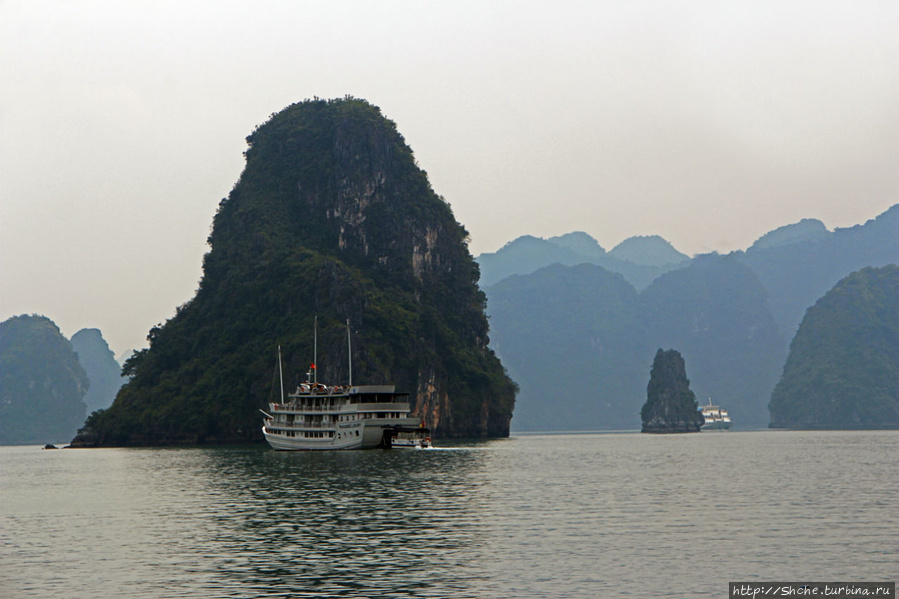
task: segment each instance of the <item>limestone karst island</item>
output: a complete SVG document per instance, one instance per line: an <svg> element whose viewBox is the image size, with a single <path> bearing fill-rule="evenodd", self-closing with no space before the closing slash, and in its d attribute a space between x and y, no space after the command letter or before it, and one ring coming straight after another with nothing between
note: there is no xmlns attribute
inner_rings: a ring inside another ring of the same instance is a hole
<svg viewBox="0 0 899 599"><path fill-rule="evenodd" d="M300 102L274 115L247 138L246 168L215 216L199 288L168 322L149 331L150 346L125 362L124 377L98 330L85 329L66 341L52 320L35 315L16 316L0 324L0 444L66 442L81 427L73 446L154 445L262 441L263 413L280 398L277 359L280 346L286 393L299 388L314 360L319 383L340 387L348 382L351 361L354 385L393 385L411 414L406 420L424 425L435 438L508 436L514 406L516 430L690 430L696 401L688 402L689 418L650 409L651 419L641 421L641 405L648 399L646 375L657 347L676 347L689 364L689 384L704 409L713 403L727 409L735 428L899 428L899 335L896 330L899 204L858 226L830 231L819 221L808 219L767 232L745 251L687 257L658 236L634 237L607 251L583 231L545 240L523 235L493 254L469 255L466 232L431 186L395 126L367 101L346 98ZM354 343L347 345L347 320Z"/></svg>
<svg viewBox="0 0 899 599"><path fill-rule="evenodd" d="M660 347L654 359L647 389L647 400L641 411L643 433L680 433L699 432L703 424L704 420L697 403L695 395L690 389L689 381L686 375L685 361L677 350L664 351Z"/></svg>
<svg viewBox="0 0 899 599"><path fill-rule="evenodd" d="M122 372L130 378L109 408L91 415L72 446L116 446L241 442L262 440L260 410L274 399L277 350L281 347L285 389L300 385L314 355L313 324L317 316L317 372L322 381L347 381L349 359L356 384L391 384L410 395L412 410L437 437L507 437L517 389L489 345L484 295L477 286L479 271L467 247L467 232L455 219L449 204L436 193L394 124L367 102L349 97L337 100L313 100L294 104L274 115L247 138L246 168L215 216L196 297L179 307L175 316L149 333L150 346L127 361ZM348 320L353 333L352 356L348 356L345 327Z"/></svg>

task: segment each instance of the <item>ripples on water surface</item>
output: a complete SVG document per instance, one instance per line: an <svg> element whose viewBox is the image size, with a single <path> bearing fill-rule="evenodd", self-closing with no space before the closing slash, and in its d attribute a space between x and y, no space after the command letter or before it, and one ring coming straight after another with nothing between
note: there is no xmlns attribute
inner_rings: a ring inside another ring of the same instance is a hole
<svg viewBox="0 0 899 599"><path fill-rule="evenodd" d="M0 597L486 597L726 597L728 580L895 580L899 574L897 467L899 432L782 432L758 431L669 436L635 434L530 435L428 451L379 451L282 453L259 447L183 449L119 449L42 451L34 447L0 447Z"/></svg>

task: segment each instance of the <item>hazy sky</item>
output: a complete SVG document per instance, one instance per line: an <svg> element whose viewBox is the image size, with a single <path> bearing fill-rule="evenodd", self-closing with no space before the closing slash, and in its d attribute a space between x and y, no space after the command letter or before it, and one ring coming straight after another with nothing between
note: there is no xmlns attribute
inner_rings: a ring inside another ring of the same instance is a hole
<svg viewBox="0 0 899 599"><path fill-rule="evenodd" d="M245 137L271 114L303 98L353 96L368 99L397 124L432 183L470 233L472 254L493 251L524 233L545 237L583 229L608 249L632 235L660 234L686 254L743 249L768 230L807 217L821 218L830 229L869 220L899 200L899 2L807 0L567 1L270 1L0 0L0 320L21 313L42 313L57 322L67 337L84 327L99 327L116 353L145 346L148 329L165 320L195 293L213 213L242 173Z"/></svg>

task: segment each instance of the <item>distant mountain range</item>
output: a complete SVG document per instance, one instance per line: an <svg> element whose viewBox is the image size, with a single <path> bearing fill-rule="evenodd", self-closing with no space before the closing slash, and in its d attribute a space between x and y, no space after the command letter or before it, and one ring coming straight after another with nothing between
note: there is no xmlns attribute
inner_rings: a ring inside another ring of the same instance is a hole
<svg viewBox="0 0 899 599"><path fill-rule="evenodd" d="M23 315L10 318L0 324L0 445L60 443L69 441L92 411L110 406L122 382L121 371L99 329L82 329L69 340L64 337L55 323L47 317L38 315Z"/></svg>
<svg viewBox="0 0 899 599"><path fill-rule="evenodd" d="M515 430L638 429L653 357L659 349L676 349L683 356L690 385L702 404L709 398L729 409L736 428L893 426L897 420L896 377L896 266L899 261L899 204L864 224L829 232L819 220L807 219L768 232L745 251L687 257L658 236L629 238L607 253L589 234L577 232L548 239L525 236L512 241L496 253L479 256L490 324L490 345L520 388L511 424ZM70 438L87 414L109 405L122 382L120 369L99 330L86 328L67 340L48 317L22 315L0 324L0 444L59 442Z"/></svg>
<svg viewBox="0 0 899 599"><path fill-rule="evenodd" d="M60 332L57 326L48 318L36 315L22 315L10 318L0 324L0 417L0 445L41 444L68 441L86 417L86 407L82 399L90 383L70 342Z"/></svg>
<svg viewBox="0 0 899 599"><path fill-rule="evenodd" d="M119 389L125 381L121 374L121 365L118 363L99 329L93 328L84 328L71 337L71 342L81 364L88 376L90 385L83 399L86 405L88 414L96 410L108 408L112 403Z"/></svg>
<svg viewBox="0 0 899 599"><path fill-rule="evenodd" d="M895 205L879 216L860 225L827 231L819 221L806 220L777 229L762 237L745 252L735 253L739 259L750 267L768 291L772 313L781 331L790 339L796 331L807 309L848 274L869 266L877 267L899 263L899 205Z"/></svg>
<svg viewBox="0 0 899 599"><path fill-rule="evenodd" d="M708 396L729 409L737 427L765 427L769 422L767 403L782 371L789 344L806 310L847 274L866 267L899 263L899 204L863 225L829 232L820 221L809 219L771 231L746 250L722 256L712 254L688 258L659 236L630 238L608 253L588 234L579 232L548 239L525 236L512 241L497 252L478 256L491 324L491 344L520 388L513 423L516 430L608 429L637 428L652 359L658 348L675 348L683 354L691 384L702 404Z"/></svg>
<svg viewBox="0 0 899 599"><path fill-rule="evenodd" d="M601 266L609 271L621 274L633 285L639 289L645 288L659 275L684 265L690 258L677 251L666 241L658 236L629 238L607 253L594 238L583 232L575 232L548 239L542 239L531 236L522 236L507 244L497 252L481 254L476 258L481 270L481 287L487 287L513 274L529 274L545 266L556 264L572 266L586 263Z"/></svg>

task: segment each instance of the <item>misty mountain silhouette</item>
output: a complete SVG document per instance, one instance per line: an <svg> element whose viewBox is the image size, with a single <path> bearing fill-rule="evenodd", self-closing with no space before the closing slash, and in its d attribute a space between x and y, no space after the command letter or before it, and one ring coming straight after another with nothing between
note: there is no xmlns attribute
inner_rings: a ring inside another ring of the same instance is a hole
<svg viewBox="0 0 899 599"><path fill-rule="evenodd" d="M584 232L545 240L530 236L515 239L496 253L479 255L491 324L491 343L520 387L513 424L519 430L608 429L637 429L653 354L661 347L678 349L686 360L691 384L701 402L708 396L729 409L736 427L765 427L769 421L767 403L782 372L789 344L805 311L846 275L866 267L899 263L899 204L864 224L830 232L818 220L806 219L765 234L746 251L698 256L675 264L662 264L669 244L658 237L636 238L610 252L594 250L602 247ZM575 239L576 244L559 241Z"/></svg>

